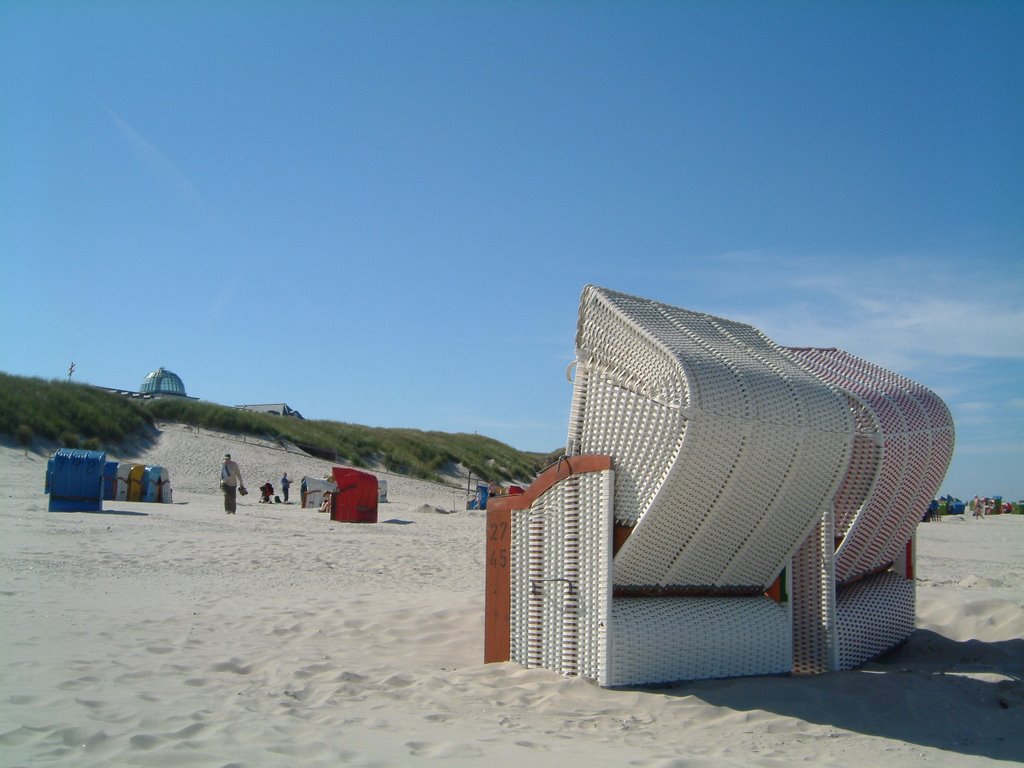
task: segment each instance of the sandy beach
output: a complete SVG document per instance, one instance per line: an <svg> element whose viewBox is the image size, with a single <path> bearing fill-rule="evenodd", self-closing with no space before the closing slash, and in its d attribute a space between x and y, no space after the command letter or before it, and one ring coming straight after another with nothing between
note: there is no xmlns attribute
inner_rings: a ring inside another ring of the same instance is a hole
<svg viewBox="0 0 1024 768"><path fill-rule="evenodd" d="M165 424L152 443L109 459L167 466L175 504L105 502L101 513L49 513L43 487L48 454L0 446L0 601L4 615L0 685L0 765L7 766L469 766L632 766L664 768L719 766L982 766L1024 762L1024 516L957 517L918 526L918 629L905 646L857 671L808 678L770 677L707 681L649 690L603 690L587 682L509 663L483 665L484 513L465 510L465 489L388 475L388 502L380 505L378 525L339 524L297 503L300 477L327 475L332 464L267 443ZM249 491L235 516L225 515L217 485L220 457L227 450L237 459ZM293 479L291 504L259 504L255 488L267 479L276 486L283 470Z"/></svg>

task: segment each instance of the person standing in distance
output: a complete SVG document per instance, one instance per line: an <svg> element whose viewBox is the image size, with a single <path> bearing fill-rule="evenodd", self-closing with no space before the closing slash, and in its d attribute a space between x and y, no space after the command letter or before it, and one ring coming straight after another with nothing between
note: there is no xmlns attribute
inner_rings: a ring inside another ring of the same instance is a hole
<svg viewBox="0 0 1024 768"><path fill-rule="evenodd" d="M288 478L286 471L282 477L280 481L280 485L282 490L283 495L284 503L288 503L289 499L289 489L291 482Z"/></svg>
<svg viewBox="0 0 1024 768"><path fill-rule="evenodd" d="M247 493L243 483L237 463L233 461L229 453L225 453L222 462L220 487L224 495L224 506L226 514L235 514L236 508L236 491L243 495Z"/></svg>

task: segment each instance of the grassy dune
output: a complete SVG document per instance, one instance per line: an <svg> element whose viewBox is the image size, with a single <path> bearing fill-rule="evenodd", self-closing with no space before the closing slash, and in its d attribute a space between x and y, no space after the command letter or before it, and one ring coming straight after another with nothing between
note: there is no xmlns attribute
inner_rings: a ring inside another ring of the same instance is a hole
<svg viewBox="0 0 1024 768"><path fill-rule="evenodd" d="M23 377L0 373L0 432L27 447L37 440L66 446L99 450L149 436L158 421L168 421L292 442L317 455L359 466L381 466L389 471L434 480L447 467L460 463L481 479L503 481L528 481L558 456L559 450L546 454L520 451L489 437L475 434L432 432L410 429L380 428L323 420L302 420L250 412L206 402L168 398L153 400L134 400L83 384Z"/></svg>

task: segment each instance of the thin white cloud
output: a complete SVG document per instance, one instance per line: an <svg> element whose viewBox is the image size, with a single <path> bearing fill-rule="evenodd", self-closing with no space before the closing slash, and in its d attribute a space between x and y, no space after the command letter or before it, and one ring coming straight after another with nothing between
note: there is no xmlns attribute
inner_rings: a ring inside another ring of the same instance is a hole
<svg viewBox="0 0 1024 768"><path fill-rule="evenodd" d="M118 114L107 107L107 113L139 157L158 177L161 181L169 186L185 205L192 209L198 208L200 199L197 189L191 181L166 154L148 140Z"/></svg>
<svg viewBox="0 0 1024 768"><path fill-rule="evenodd" d="M958 409L962 411L977 413L991 410L993 406L992 403L986 402L960 402L958 405Z"/></svg>
<svg viewBox="0 0 1024 768"><path fill-rule="evenodd" d="M894 349L900 349L911 355L923 353L945 355L966 355L997 358L1024 358L1024 309L1013 306L1008 297L1001 301L995 297L981 306L971 302L926 297L902 302L893 305L854 300L848 304L849 319L861 326L861 334Z"/></svg>
<svg viewBox="0 0 1024 768"><path fill-rule="evenodd" d="M998 418L996 410L992 403L984 402L957 402L952 410L955 422L959 426L975 426L992 424Z"/></svg>
<svg viewBox="0 0 1024 768"><path fill-rule="evenodd" d="M1003 359L1024 359L1024 311L1012 286L1020 284L1018 266L995 259L987 263L909 256L870 260L782 255L772 258L768 252L753 250L723 254L720 261L744 269L731 277L732 302L744 302L743 319L764 330L772 338L782 344L839 347L882 364L905 370L923 358L964 356Z"/></svg>
<svg viewBox="0 0 1024 768"><path fill-rule="evenodd" d="M982 440L969 443L957 442L957 453L964 455L995 455L1003 458L1020 455L1024 455L1024 446L1018 441L1001 441Z"/></svg>

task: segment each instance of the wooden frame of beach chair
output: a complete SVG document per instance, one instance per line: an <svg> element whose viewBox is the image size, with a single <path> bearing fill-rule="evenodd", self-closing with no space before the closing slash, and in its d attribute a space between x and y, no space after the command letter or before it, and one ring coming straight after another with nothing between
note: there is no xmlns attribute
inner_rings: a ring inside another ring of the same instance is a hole
<svg viewBox="0 0 1024 768"><path fill-rule="evenodd" d="M485 634L485 662L515 660L525 665L546 667L568 675L580 674L595 679L601 678L603 637L610 605L610 566L612 554L612 499L614 475L610 456L577 456L564 458L544 471L523 494L490 498L488 506L487 630Z"/></svg>
<svg viewBox="0 0 1024 768"><path fill-rule="evenodd" d="M803 673L851 669L907 640L913 630L915 611L914 564L914 531L937 492L951 460L955 431L948 408L937 395L919 384L842 350L827 348L791 348L787 351L804 367L824 381L842 389L856 418L854 449L847 472L836 495L833 513L823 521L794 558L794 670Z"/></svg>

